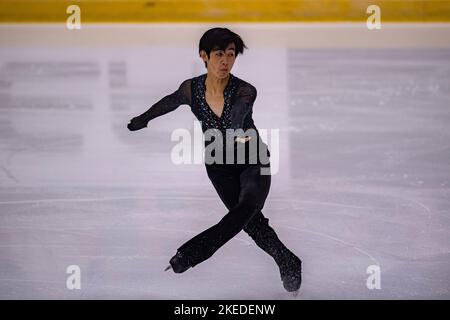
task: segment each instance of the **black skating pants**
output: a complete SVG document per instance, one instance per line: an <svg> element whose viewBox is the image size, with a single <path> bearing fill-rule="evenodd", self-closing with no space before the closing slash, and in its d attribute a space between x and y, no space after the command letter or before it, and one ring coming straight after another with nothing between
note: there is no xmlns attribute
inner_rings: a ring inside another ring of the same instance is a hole
<svg viewBox="0 0 450 320"><path fill-rule="evenodd" d="M261 175L261 166L270 168L270 164L233 164L219 165L206 165L207 173L219 196L229 211L219 222L194 237L182 245L178 250L188 257L192 267L208 259L222 246L236 235L243 229L251 237L258 246L274 258L279 264L288 251L268 223L268 219L263 215L262 210L270 189L271 175Z"/></svg>

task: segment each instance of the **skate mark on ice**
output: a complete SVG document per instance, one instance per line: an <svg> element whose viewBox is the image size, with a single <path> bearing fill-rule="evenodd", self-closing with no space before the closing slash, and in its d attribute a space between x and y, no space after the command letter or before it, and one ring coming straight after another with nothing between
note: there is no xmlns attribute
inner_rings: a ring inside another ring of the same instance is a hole
<svg viewBox="0 0 450 320"><path fill-rule="evenodd" d="M1 226L0 226L0 233L2 233L1 229L12 229L16 231L18 229L25 229L23 232L27 232L25 230L32 230L47 231L56 232L75 235L86 236L93 238L107 239L109 236L102 236L94 235L89 233L72 231L68 230L63 230L50 228L28 227ZM178 233L187 233L193 235L198 234L201 230L197 231L188 229L168 228L147 227L142 228L105 228L105 230L110 231L119 230L142 231L147 231L145 230L154 231L166 231ZM243 243L247 245L251 245L251 242L239 237L232 238ZM98 232L100 230L97 228L90 229L94 232ZM0 244L0 247L9 247L8 245L4 245ZM15 245L18 246L27 246L25 245ZM89 229L82 229L86 231ZM124 246L117 246L118 248ZM107 246L110 247L116 247L114 246ZM34 246L33 244L29 246Z"/></svg>
<svg viewBox="0 0 450 320"><path fill-rule="evenodd" d="M112 197L90 198L68 198L42 199L20 200L4 201L0 201L0 205L5 204L25 204L61 202L89 202L102 201L125 200L212 200L216 201L218 199L215 197L205 197L183 196L175 196L171 197L157 196L152 197L150 196L141 197L131 196L124 196L120 197ZM329 205L360 209L376 209L377 207L358 206L339 203L329 202L312 201L302 200L297 200L289 198L271 198L269 202L280 202L285 203L285 202L308 203ZM377 209L387 209L381 207Z"/></svg>
<svg viewBox="0 0 450 320"><path fill-rule="evenodd" d="M19 182L19 181L9 169L3 165L0 165L0 167L7 177L15 182Z"/></svg>
<svg viewBox="0 0 450 320"><path fill-rule="evenodd" d="M289 226L284 226L280 225L280 227L281 227L298 231L303 232L305 232L320 236L321 237L327 238L336 242L338 242L355 250L367 257L371 260L377 265L380 266L379 261L368 252L361 248L353 244L347 242L343 240L327 234L319 232L306 229L293 227Z"/></svg>

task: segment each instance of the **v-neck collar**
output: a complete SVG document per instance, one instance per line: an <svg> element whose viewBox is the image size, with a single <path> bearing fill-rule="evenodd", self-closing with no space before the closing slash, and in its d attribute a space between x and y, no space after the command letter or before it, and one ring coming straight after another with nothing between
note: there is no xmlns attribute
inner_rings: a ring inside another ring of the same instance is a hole
<svg viewBox="0 0 450 320"><path fill-rule="evenodd" d="M230 75L226 86L223 93L224 97L224 103L221 115L219 116L212 110L208 103L206 99L206 85L205 80L206 82L207 73L205 73L202 78L201 80L203 92L202 93L205 104L210 113L214 116L220 121L223 117L226 110L227 104L227 93L231 85L232 80L234 76L230 72Z"/></svg>

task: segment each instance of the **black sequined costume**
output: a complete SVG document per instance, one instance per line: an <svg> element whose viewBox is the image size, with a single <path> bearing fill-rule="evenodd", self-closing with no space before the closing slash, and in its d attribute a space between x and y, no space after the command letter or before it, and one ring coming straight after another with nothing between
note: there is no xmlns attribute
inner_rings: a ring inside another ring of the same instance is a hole
<svg viewBox="0 0 450 320"><path fill-rule="evenodd" d="M299 289L301 281L301 260L287 248L280 240L261 210L268 195L271 182L271 174L260 174L260 167L270 168L270 162L261 164L259 160L257 164L249 164L246 156L246 164L210 164L206 165L208 176L225 206L229 211L218 223L197 235L179 247L176 254L170 261L173 270L179 274L209 258L222 246L242 230L250 236L260 248L273 257L279 268L284 287L289 291L295 291ZM197 77L184 81L176 91L157 102L147 111L141 115L132 119L128 126L129 130L137 130L147 126L148 121L174 110L180 105L185 104L189 105L196 118L201 121L203 133L209 129L219 130L226 139L228 129L246 129L253 128L257 134L257 139L270 156L267 146L261 140L252 118L252 109L257 93L255 87L231 74L224 90L224 108L219 118L208 105L205 97L206 87L205 83L206 73ZM235 149L237 142L232 145ZM205 141L206 147L209 142Z"/></svg>
<svg viewBox="0 0 450 320"><path fill-rule="evenodd" d="M252 117L253 105L257 95L257 91L254 86L230 73L229 79L224 91L224 105L222 113L219 118L208 105L205 97L206 87L205 82L207 73L199 76L183 81L179 88L171 94L166 96L156 103L144 113L133 119L134 127L138 128L145 127L150 120L175 110L181 105L185 104L190 106L192 112L201 123L204 134L209 129L219 130L223 138L222 145L224 145L222 163L226 162L226 153L230 151L230 145L234 150L234 154L233 163L237 163L236 157L237 153L236 149L238 144L226 144L227 133L226 129L242 129L244 132L249 129L253 129L256 136L257 141L247 142L245 152L245 164L261 163L265 164L269 161L270 153L267 144L263 142L255 125ZM253 152L256 161L251 162L250 157L250 146L253 142L257 148ZM210 141L205 139L205 146L216 140L212 137ZM266 159L261 160L260 156L266 152ZM263 150L259 151L261 147Z"/></svg>

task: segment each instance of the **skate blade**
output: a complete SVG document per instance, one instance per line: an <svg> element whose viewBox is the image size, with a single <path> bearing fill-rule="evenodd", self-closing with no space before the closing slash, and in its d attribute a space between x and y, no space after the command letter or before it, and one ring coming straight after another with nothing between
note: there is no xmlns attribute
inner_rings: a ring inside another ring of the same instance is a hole
<svg viewBox="0 0 450 320"><path fill-rule="evenodd" d="M296 290L296 291L291 292L292 297L297 298L299 294L300 290Z"/></svg>
<svg viewBox="0 0 450 320"><path fill-rule="evenodd" d="M167 271L172 268L171 265L169 265L163 270L166 271Z"/></svg>

